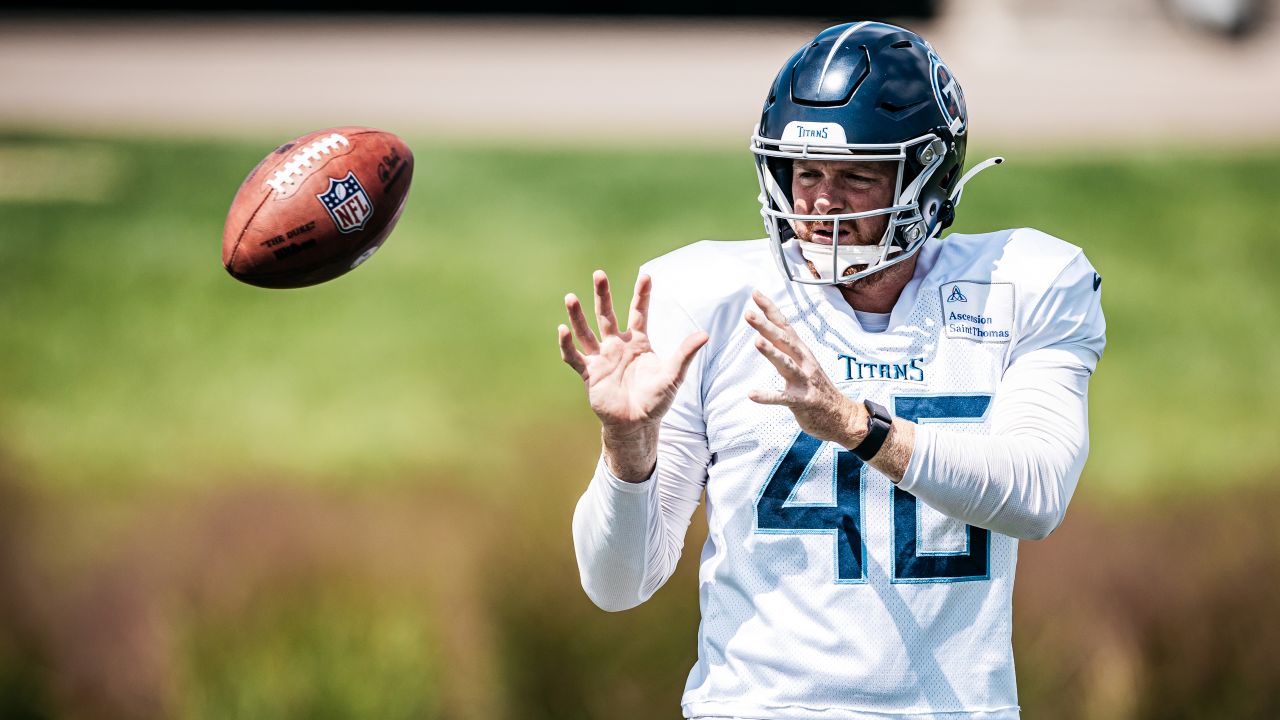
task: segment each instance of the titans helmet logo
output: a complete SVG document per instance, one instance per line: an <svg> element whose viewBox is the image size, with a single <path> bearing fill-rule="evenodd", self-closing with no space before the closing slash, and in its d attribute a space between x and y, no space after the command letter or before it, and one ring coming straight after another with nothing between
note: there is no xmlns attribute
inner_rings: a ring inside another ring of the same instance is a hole
<svg viewBox="0 0 1280 720"><path fill-rule="evenodd" d="M946 65L940 60L936 54L930 53L932 84L936 100L949 126L954 134L963 135L967 127L967 111L963 91L955 77Z"/></svg>

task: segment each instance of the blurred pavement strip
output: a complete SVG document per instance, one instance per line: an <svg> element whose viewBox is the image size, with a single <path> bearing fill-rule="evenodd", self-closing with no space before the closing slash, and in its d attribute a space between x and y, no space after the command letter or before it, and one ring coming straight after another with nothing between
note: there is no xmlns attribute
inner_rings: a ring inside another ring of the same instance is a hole
<svg viewBox="0 0 1280 720"><path fill-rule="evenodd" d="M490 146L539 137L623 140L633 136L741 139L744 145L764 92L780 61L811 33L812 27L793 25L778 29L763 25L541 20L462 20L421 17L350 19L264 17L257 19L68 22L13 19L0 24L0 126L82 128L170 134L257 134L266 129L295 136L299 129L344 124L378 125L402 133L440 131L444 140Z"/></svg>
<svg viewBox="0 0 1280 720"><path fill-rule="evenodd" d="M296 134L302 128L361 123L411 134L435 133L441 142L490 146L529 140L601 142L740 143L744 146L769 84L782 61L824 25L819 21L664 20L390 17L346 18L265 16L261 17L74 20L6 18L0 24L0 127L192 135ZM1231 45L1175 27L1155 13L1155 2L1085 3L1083 8L1054 8L1044 3L1016 4L1009 0L955 2L937 23L917 26L955 70L966 90L974 133L984 143L1142 142L1150 145L1173 139L1232 144L1280 137L1280 93L1271 92L1280 73L1280 23L1274 22L1246 44Z"/></svg>
<svg viewBox="0 0 1280 720"><path fill-rule="evenodd" d="M60 144L54 145L26 142L0 140L0 203L9 202L39 203L64 202L100 203L109 200L123 170L121 158L110 146L94 144L74 145Z"/></svg>

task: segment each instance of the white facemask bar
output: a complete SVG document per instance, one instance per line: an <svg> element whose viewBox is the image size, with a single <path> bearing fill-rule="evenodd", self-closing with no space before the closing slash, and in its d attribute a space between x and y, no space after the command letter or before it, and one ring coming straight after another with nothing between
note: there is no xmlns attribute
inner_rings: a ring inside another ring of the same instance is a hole
<svg viewBox="0 0 1280 720"><path fill-rule="evenodd" d="M941 163L945 154L941 140L931 133L898 144L826 144L798 143L761 137L758 125L752 135L752 152L757 156L756 167L761 189L761 212L768 230L775 243L775 259L785 277L798 283L826 285L847 283L907 259L923 244L923 229L916 231L922 235L904 250L892 243L899 227L919 225L921 218L918 205L918 193ZM791 204L764 162L767 157L857 162L868 161L897 161L898 167L894 196L898 202L890 207L867 211L829 215L804 215L793 212ZM779 221L828 222L832 224L832 248L829 252L794 239L806 262L812 262L809 256L820 257L823 264L830 255L830 275L815 278L792 269L781 236ZM877 246L841 246L839 242L840 222L881 215L892 216ZM918 146L918 158L925 166L909 186L904 189L902 183L908 151ZM848 276L841 276L842 270L853 265L867 265L864 270ZM781 210L769 207L769 198ZM888 257L898 250L897 257Z"/></svg>

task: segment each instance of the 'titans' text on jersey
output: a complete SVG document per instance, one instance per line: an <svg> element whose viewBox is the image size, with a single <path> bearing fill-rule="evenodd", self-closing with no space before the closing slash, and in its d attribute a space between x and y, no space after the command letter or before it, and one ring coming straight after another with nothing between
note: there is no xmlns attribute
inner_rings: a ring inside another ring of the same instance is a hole
<svg viewBox="0 0 1280 720"><path fill-rule="evenodd" d="M816 719L882 717L1018 717L1010 634L1017 537L1040 537L1058 523L1078 477L1087 439L1055 492L1003 498L978 528L928 506L928 426L937 423L971 438L992 435L1012 367L1049 361L1088 378L1106 342L1095 272L1078 248L1031 229L976 235L954 235L921 248L915 275L901 293L885 332L866 332L836 287L790 283L775 270L769 241L697 243L655 260L641 269L654 277L649 336L656 352L665 356L691 331L706 330L711 340L696 358L663 425L656 477L644 483L622 483L601 467L575 513L575 537L585 589L600 606L620 610L648 598L673 571L691 515L705 488L709 535L701 556L699 656L682 700L686 716ZM754 288L771 298L846 395L874 400L921 427L911 467L898 487L849 452L800 433L790 410L748 401L747 390L777 386L778 374L751 345L755 335L742 319ZM629 523L644 523L643 545L603 566L590 553ZM1079 409L1067 422L1084 425L1083 388Z"/></svg>

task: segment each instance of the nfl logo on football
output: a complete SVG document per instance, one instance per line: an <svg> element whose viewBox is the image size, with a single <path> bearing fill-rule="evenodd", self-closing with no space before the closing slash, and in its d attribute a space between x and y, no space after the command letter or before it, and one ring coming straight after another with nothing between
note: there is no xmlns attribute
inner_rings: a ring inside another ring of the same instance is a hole
<svg viewBox="0 0 1280 720"><path fill-rule="evenodd" d="M372 214L373 208L369 197L352 171L341 180L330 178L328 190L316 196L322 202L339 230L344 233L356 232L364 228Z"/></svg>

